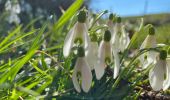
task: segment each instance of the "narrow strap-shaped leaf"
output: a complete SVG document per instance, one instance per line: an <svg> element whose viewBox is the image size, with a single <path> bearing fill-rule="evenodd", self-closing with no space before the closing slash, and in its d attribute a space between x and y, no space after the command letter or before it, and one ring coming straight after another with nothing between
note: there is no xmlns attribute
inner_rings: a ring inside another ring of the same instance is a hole
<svg viewBox="0 0 170 100"><path fill-rule="evenodd" d="M64 25L76 12L81 6L82 5L84 0L76 0L67 10L60 18L54 25L53 30L54 32L58 30L56 29L58 29Z"/></svg>

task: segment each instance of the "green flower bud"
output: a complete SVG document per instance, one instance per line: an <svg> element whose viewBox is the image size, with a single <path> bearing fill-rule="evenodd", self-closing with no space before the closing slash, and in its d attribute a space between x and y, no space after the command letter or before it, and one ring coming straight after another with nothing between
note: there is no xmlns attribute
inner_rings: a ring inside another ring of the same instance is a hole
<svg viewBox="0 0 170 100"><path fill-rule="evenodd" d="M161 60L166 60L167 56L167 51L165 50L161 50L160 52L160 56L159 56Z"/></svg>
<svg viewBox="0 0 170 100"><path fill-rule="evenodd" d="M84 48L80 46L79 48L78 46L78 57L84 57L85 56L85 52Z"/></svg>
<svg viewBox="0 0 170 100"><path fill-rule="evenodd" d="M109 16L109 20L113 20L114 16L112 12Z"/></svg>
<svg viewBox="0 0 170 100"><path fill-rule="evenodd" d="M155 30L153 26L152 25L149 29L149 35L154 35L155 34Z"/></svg>
<svg viewBox="0 0 170 100"><path fill-rule="evenodd" d="M106 30L104 34L104 41L109 42L111 39L111 32L108 30Z"/></svg>
<svg viewBox="0 0 170 100"><path fill-rule="evenodd" d="M117 24L118 23L121 23L121 17L118 16L116 19Z"/></svg>
<svg viewBox="0 0 170 100"><path fill-rule="evenodd" d="M97 42L97 36L94 32L91 36L91 41L93 42Z"/></svg>
<svg viewBox="0 0 170 100"><path fill-rule="evenodd" d="M83 23L85 23L86 19L86 12L82 10L82 12L81 10L77 16L78 18L78 22Z"/></svg>

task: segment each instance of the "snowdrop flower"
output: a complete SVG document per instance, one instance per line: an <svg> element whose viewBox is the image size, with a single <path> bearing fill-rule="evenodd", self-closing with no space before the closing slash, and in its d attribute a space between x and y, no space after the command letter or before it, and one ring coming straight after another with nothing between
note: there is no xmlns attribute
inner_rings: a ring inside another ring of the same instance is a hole
<svg viewBox="0 0 170 100"><path fill-rule="evenodd" d="M156 57L157 53L154 51L149 51L145 53L140 56L139 59L141 63L143 68L145 69L146 68L151 64L154 63L152 64L156 63ZM145 39L140 48L140 49L149 48L155 48L156 46L156 42L155 31L153 27L150 27L149 29L149 33L147 37Z"/></svg>
<svg viewBox="0 0 170 100"><path fill-rule="evenodd" d="M88 28L89 29L94 21L94 19L96 15L91 13L92 12L88 12L88 16L86 22L86 24Z"/></svg>
<svg viewBox="0 0 170 100"><path fill-rule="evenodd" d="M120 59L118 54L120 49L119 49L121 45L119 41L120 38L118 33L119 33L121 25L120 22L121 22L121 18L119 17L118 16L116 20L117 22L114 29L114 33L112 37L112 41L111 39L112 43L111 41L112 45L112 50L114 58L114 66L115 64L114 69L114 73L113 77L114 79L118 76L120 68Z"/></svg>
<svg viewBox="0 0 170 100"><path fill-rule="evenodd" d="M21 9L19 3L17 2L12 3L10 0L8 0L5 5L5 10L9 12L8 21L9 23L13 23L14 22L18 24L20 23L20 19L18 15L21 11Z"/></svg>
<svg viewBox="0 0 170 100"><path fill-rule="evenodd" d="M121 18L120 17L116 17L116 24L114 26L114 32L113 30L114 33L112 35L111 42L114 46L115 44L118 49L119 47L119 41L120 37L119 34L121 30Z"/></svg>
<svg viewBox="0 0 170 100"><path fill-rule="evenodd" d="M114 62L114 66L115 64L114 69L114 73L113 78L116 79L119 73L120 67L120 59L118 53L118 49L114 49L117 48L113 46L113 50Z"/></svg>
<svg viewBox="0 0 170 100"><path fill-rule="evenodd" d="M110 43L111 38L111 34L109 30L108 30L106 31L105 31L103 40L101 42L99 46L98 52L98 56L97 63L94 68L95 69L96 77L99 81L100 80L104 74L105 70L105 69L110 62L111 64L112 58L112 54L111 41Z"/></svg>
<svg viewBox="0 0 170 100"><path fill-rule="evenodd" d="M109 15L109 19L107 23L108 28L111 33L112 37L114 33L114 26L113 21L114 15L112 13Z"/></svg>
<svg viewBox="0 0 170 100"><path fill-rule="evenodd" d="M91 36L92 38L90 44L90 48L87 53L87 57L86 57L89 65L91 68L91 70L93 70L95 65L96 65L97 59L97 55L98 51L97 53L98 49L98 46L97 37L95 33L94 32Z"/></svg>
<svg viewBox="0 0 170 100"><path fill-rule="evenodd" d="M78 56L74 69L72 77L73 84L75 89L76 89L76 91L80 93L81 91L80 86L79 84L81 83L82 90L87 93L90 89L90 88L92 81L92 75L91 70L86 60L85 56L85 52L83 47L79 47L78 52Z"/></svg>
<svg viewBox="0 0 170 100"><path fill-rule="evenodd" d="M120 51L122 52L126 49L130 42L130 37L129 39L128 33L125 32L125 26L123 24L121 31L120 44Z"/></svg>
<svg viewBox="0 0 170 100"><path fill-rule="evenodd" d="M82 46L83 44L83 48L84 46L86 53L89 48L89 45L90 39L88 35L88 30L85 22L86 20L86 15L85 11L80 11L78 15L78 21L69 32L66 37L64 43L63 51L64 57L68 57L73 46L75 42L79 41Z"/></svg>
<svg viewBox="0 0 170 100"><path fill-rule="evenodd" d="M159 59L156 63L154 67L150 70L149 75L149 82L151 86L153 89L153 90L158 91L162 89L165 90L169 88L170 84L170 59L168 60L166 60L167 56L167 52L164 50L163 50L160 52Z"/></svg>

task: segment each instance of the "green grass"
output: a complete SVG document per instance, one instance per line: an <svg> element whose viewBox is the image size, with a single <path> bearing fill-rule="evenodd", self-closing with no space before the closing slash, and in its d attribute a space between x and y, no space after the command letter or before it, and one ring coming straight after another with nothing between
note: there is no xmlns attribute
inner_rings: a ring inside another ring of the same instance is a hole
<svg viewBox="0 0 170 100"><path fill-rule="evenodd" d="M91 89L88 93L80 92L82 93L77 93L74 88L72 81L72 74L76 59L75 55L72 55L64 59L62 50L63 44L64 39L67 33L76 21L76 17L77 11L81 6L84 0L76 0L60 18L57 22L52 23L46 20L43 25L39 28L35 28L34 23L38 20L42 19L33 19L28 25L24 26L20 25L13 28L12 27L10 31L6 31L5 36L0 37L0 100L8 100L29 99L33 100L37 98L51 100L49 99L66 100L77 100L81 99L86 100L106 99L111 100L109 99L123 100L121 99L130 100L137 99L140 95L144 89L137 91L134 90L142 84L148 85L148 81L147 77L149 69L143 70L137 72L139 62L137 58L141 54L149 50L138 51L136 55L132 58L128 58L128 50L134 49L139 47L146 36L148 31L149 26L145 25L145 22L140 22L140 24L136 26L138 30L134 32L129 45L126 51L120 55L122 63L121 66L121 71L119 77L114 80L112 74L108 73L113 71L111 69L107 69L107 72L101 80L97 80L93 71L93 81ZM156 27L156 34L158 43L170 44L170 24L163 24ZM102 29L106 29L106 26L96 27L94 22L97 22L106 11L104 11L97 15L92 26L89 31L92 33L96 33L97 28ZM51 63L49 66L45 59L47 58L51 59ZM127 66L123 63L128 63ZM132 18L136 20L138 18ZM168 95L170 93L166 92ZM111 68L114 66L110 66Z"/></svg>

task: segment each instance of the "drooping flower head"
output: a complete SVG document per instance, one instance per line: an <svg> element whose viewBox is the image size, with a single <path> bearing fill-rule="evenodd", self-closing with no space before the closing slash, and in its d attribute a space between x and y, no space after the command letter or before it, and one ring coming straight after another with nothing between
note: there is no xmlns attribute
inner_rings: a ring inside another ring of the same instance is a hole
<svg viewBox="0 0 170 100"><path fill-rule="evenodd" d="M73 84L76 90L76 91L80 93L81 91L80 85L78 84L81 84L82 90L87 93L90 89L92 81L92 75L91 70L86 60L85 56L85 52L83 47L79 47L78 50L78 56L73 72L72 78Z"/></svg>
<svg viewBox="0 0 170 100"><path fill-rule="evenodd" d="M120 41L120 46L119 47L121 52L123 52L128 46L130 42L130 39L128 34L125 29L125 28L124 24L121 28L121 32Z"/></svg>
<svg viewBox="0 0 170 100"><path fill-rule="evenodd" d="M149 33L142 44L140 48L140 49L151 48L155 48L156 46L156 41L155 30L152 25L149 29ZM139 59L141 63L143 68L147 68L150 64L152 64L156 63L156 57L157 53L154 51L149 51L145 53L140 56Z"/></svg>
<svg viewBox="0 0 170 100"><path fill-rule="evenodd" d="M114 33L114 26L113 21L114 17L115 17L113 13L112 12L109 16L109 19L107 23L108 28L111 33L112 36Z"/></svg>
<svg viewBox="0 0 170 100"><path fill-rule="evenodd" d="M77 16L77 22L73 27L68 33L65 39L64 44L63 51L64 57L68 57L70 53L72 48L73 48L74 44L79 43L80 46L81 44L84 48L87 55L87 51L89 48L89 44L90 40L88 35L88 31L85 21L86 23L86 12L84 11L80 11L78 15Z"/></svg>
<svg viewBox="0 0 170 100"><path fill-rule="evenodd" d="M118 44L120 44L120 40L121 26L121 17L117 16L116 18L116 22L114 26L114 32L111 39L111 42L118 50L120 45Z"/></svg>
<svg viewBox="0 0 170 100"><path fill-rule="evenodd" d="M167 59L167 52L164 50L162 50L159 55L159 58L154 67L150 70L149 75L149 82L151 86L153 89L153 90L157 91L162 89L165 90L169 88L170 84L170 60Z"/></svg>
<svg viewBox="0 0 170 100"><path fill-rule="evenodd" d="M87 53L87 57L86 57L89 65L91 68L91 70L93 70L95 65L96 65L97 61L98 45L97 38L97 36L94 32L92 35L91 33L91 38L90 47Z"/></svg>
<svg viewBox="0 0 170 100"><path fill-rule="evenodd" d="M112 50L114 58L114 73L113 78L115 79L118 75L120 68L120 64L119 53L118 55L120 48L121 44L120 43L120 38L119 33L121 30L120 31L121 23L121 18L120 17L116 17L116 24L114 28L114 33L111 40L112 46Z"/></svg>
<svg viewBox="0 0 170 100"><path fill-rule="evenodd" d="M111 64L112 58L112 54L111 41L110 43L111 38L111 34L109 30L106 30L104 34L103 40L101 42L99 46L98 53L98 57L96 66L94 67L96 75L96 77L98 80L102 78L103 74L104 76L105 69L110 62Z"/></svg>

